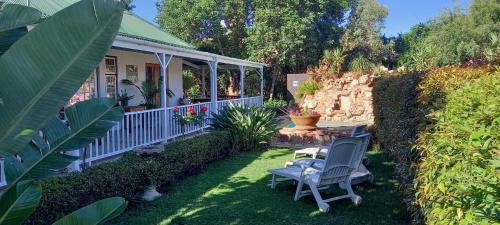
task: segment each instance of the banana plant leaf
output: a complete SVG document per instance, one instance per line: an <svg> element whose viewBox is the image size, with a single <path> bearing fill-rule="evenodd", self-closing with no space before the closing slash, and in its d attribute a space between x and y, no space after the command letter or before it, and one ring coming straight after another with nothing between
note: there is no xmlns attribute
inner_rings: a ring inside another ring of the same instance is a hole
<svg viewBox="0 0 500 225"><path fill-rule="evenodd" d="M121 214L125 210L127 206L127 202L124 198L120 197L113 197L111 198L103 199L78 210L68 215L53 223L53 225L98 225L103 224Z"/></svg>
<svg viewBox="0 0 500 225"><path fill-rule="evenodd" d="M9 190L0 197L0 225L7 225L22 224L24 220L28 218L38 205L40 201L42 193L42 190L39 184L35 184L32 180L28 181L23 181L18 183L16 187Z"/></svg>
<svg viewBox="0 0 500 225"><path fill-rule="evenodd" d="M11 30L22 27L26 27L27 25L31 25L39 22L42 17L42 13L36 9L30 7L14 4L3 4L0 7L0 32Z"/></svg>
<svg viewBox="0 0 500 225"><path fill-rule="evenodd" d="M0 156L13 155L25 149L35 132L46 126L61 108L78 89L96 67L111 46L112 42L118 31L122 18L125 5L121 0L104 0L100 1L88 0L82 0L60 11L42 22L16 42L0 57L0 112Z"/></svg>
<svg viewBox="0 0 500 225"><path fill-rule="evenodd" d="M124 113L122 107L117 107L115 99L105 98L97 98L81 102L69 107L64 111L67 118L67 124L55 117L46 127L42 129L42 133L47 137L47 142L36 135L29 146L18 153L24 161L18 162L19 166L5 167L7 179L14 183L25 176L34 179L39 179L53 174L53 169L57 169L65 167L75 160L76 158L59 153L66 150L75 150L86 146L92 142L97 138L104 136L106 132L121 121Z"/></svg>
<svg viewBox="0 0 500 225"><path fill-rule="evenodd" d="M42 13L39 11L33 8L15 4L9 4L5 5L0 3L3 6L0 6L0 56L6 51L8 50L10 46L27 33L28 31L26 26L34 24L40 21L42 17Z"/></svg>

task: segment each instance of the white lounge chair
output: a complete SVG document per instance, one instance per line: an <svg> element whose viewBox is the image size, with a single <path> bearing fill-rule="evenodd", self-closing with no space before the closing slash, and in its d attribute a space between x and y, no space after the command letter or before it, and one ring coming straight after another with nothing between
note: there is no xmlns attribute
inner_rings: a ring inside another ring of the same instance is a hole
<svg viewBox="0 0 500 225"><path fill-rule="evenodd" d="M277 183L289 180L293 180L298 182L294 200L298 201L302 197L308 195L313 195L321 212L329 212L329 206L328 202L334 201L342 199L350 198L355 205L359 205L363 199L360 196L355 194L351 186L351 180L350 175L360 164L362 155L360 153L362 146L362 138L349 137L335 140L331 144L328 153L321 167L316 167L314 160L307 164L303 164L299 166L291 165L281 168L267 170L273 175L271 185L273 189L276 187ZM328 189L332 184L339 184L340 187L347 190L347 194L327 199L322 198L320 191ZM310 187L310 190L303 190L304 183ZM280 179L277 177L284 177Z"/></svg>
<svg viewBox="0 0 500 225"><path fill-rule="evenodd" d="M373 184L374 180L374 175L368 170L364 164L360 160L359 166L352 172L351 177L351 184L354 185L368 181ZM322 169L326 160L311 158L304 158L302 159L295 160L291 162L288 162L284 165L289 166L297 166L299 167L313 163L314 163L315 167ZM371 135L368 133L365 133L355 136L362 139L362 143L361 148L358 153L363 156L359 159L363 160L366 156L366 152L370 142Z"/></svg>
<svg viewBox="0 0 500 225"><path fill-rule="evenodd" d="M313 158L317 158L317 156L326 156L328 149L329 146L320 146L318 147L312 147L296 150L294 153L294 159L298 158L296 157L298 156L309 155ZM359 135L367 132L367 125L358 125L353 128L353 129L351 133L351 137L355 137ZM366 160L368 159L365 156Z"/></svg>

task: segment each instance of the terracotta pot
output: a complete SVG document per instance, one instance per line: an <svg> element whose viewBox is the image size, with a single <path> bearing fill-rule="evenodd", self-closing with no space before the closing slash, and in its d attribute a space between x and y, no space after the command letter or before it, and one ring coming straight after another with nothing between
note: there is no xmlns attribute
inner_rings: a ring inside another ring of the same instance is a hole
<svg viewBox="0 0 500 225"><path fill-rule="evenodd" d="M316 124L317 124L320 119L321 116L319 115L300 116L296 116L290 115L290 117L292 121L296 126L295 125L295 129L300 130L313 130L317 128Z"/></svg>

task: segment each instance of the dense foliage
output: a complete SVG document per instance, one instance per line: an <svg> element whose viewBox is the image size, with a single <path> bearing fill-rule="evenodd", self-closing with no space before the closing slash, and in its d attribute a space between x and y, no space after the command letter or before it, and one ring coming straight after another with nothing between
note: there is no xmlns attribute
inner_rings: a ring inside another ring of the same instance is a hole
<svg viewBox="0 0 500 225"><path fill-rule="evenodd" d="M150 184L157 186L161 192L166 191L167 186L188 175L198 172L209 163L227 155L231 152L228 132L214 132L185 140L173 142L165 146L165 151L152 155L140 156L130 153L115 161L91 167L82 173L74 173L67 176L50 178L41 182L43 192L41 203L29 220L27 224L48 224L70 212L89 203L112 196L121 196L130 200L134 200L136 193L143 190Z"/></svg>
<svg viewBox="0 0 500 225"><path fill-rule="evenodd" d="M374 96L376 135L385 150L389 151L396 160L396 175L400 182L400 190L404 195L406 204L414 214L414 219L418 222L424 222L430 224L491 224L499 221L495 218L499 211L498 204L498 162L499 106L500 75L498 71L492 72L487 68L471 68L447 67L432 70L423 77L417 74L410 74L383 76L374 82Z"/></svg>
<svg viewBox="0 0 500 225"><path fill-rule="evenodd" d="M419 24L412 28L410 32L401 35L397 40L396 49L401 55L398 61L400 65L411 69L422 70L427 70L434 66L439 66L473 62L486 63L498 62L500 55L500 3L495 0L473 0L468 12L464 12L460 9L448 10L438 17L424 24Z"/></svg>
<svg viewBox="0 0 500 225"><path fill-rule="evenodd" d="M272 93L281 93L284 97L286 73L303 71L308 65L317 63L324 50L339 46L339 40L342 33L341 25L349 4L349 0L308 0L304 1L252 0L246 0L242 1L232 0L215 1L207 0L196 1L190 0L172 1L164 0L159 3L159 14L156 19L163 28L194 44L199 49L233 57L248 58L269 64L272 76L266 76L267 82L266 91Z"/></svg>
<svg viewBox="0 0 500 225"><path fill-rule="evenodd" d="M417 102L416 89L421 79L419 74L410 73L408 74L388 74L374 80L373 92L375 127L375 135L383 150L389 152L392 157L395 161L395 176L398 181L398 190L403 196L404 204L410 211L414 213L414 218L419 218L418 211L415 209L414 198L415 191L412 184L414 177L414 171L411 167L416 160L416 155L412 150L411 143L415 140L416 132L416 127L418 123L417 116Z"/></svg>
<svg viewBox="0 0 500 225"><path fill-rule="evenodd" d="M392 49L392 45L386 45L381 38L381 30L383 26L385 17L388 15L388 9L384 6L380 5L376 0L365 0L361 1L353 1L354 3L351 7L351 9L345 31L341 39L342 50L348 55L351 60L355 58L359 60L361 58L373 63L381 63L383 59L389 55Z"/></svg>
<svg viewBox="0 0 500 225"><path fill-rule="evenodd" d="M417 174L415 184L417 188L417 203L422 209L427 223L434 224L492 224L499 221L498 216L500 209L498 192L500 156L498 151L500 144L500 72L496 71L492 73L482 70L454 70L444 72L440 71L432 73L421 85L429 90L422 90L419 96L431 122L420 131L416 145L421 158L417 168Z"/></svg>
<svg viewBox="0 0 500 225"><path fill-rule="evenodd" d="M51 175L56 171L69 165L78 158L67 156L64 152L82 148L105 134L123 118L123 109L116 104L116 100L108 98L96 98L67 106L69 100L96 67L105 55L118 31L127 1L110 0L97 2L90 0L82 0L59 11L47 18L42 18L42 12L28 6L17 4L0 3L0 74L0 150L0 156L2 163L2 179L6 184L0 194L0 224L14 225L23 223L33 212L40 202L43 189L37 181ZM119 196L90 204L60 219L54 224L101 224L121 214L127 206L127 201ZM56 116L64 106L64 122ZM26 29L31 26L35 27L28 32L19 32L19 29ZM4 36L9 37L7 41L2 40Z"/></svg>
<svg viewBox="0 0 500 225"><path fill-rule="evenodd" d="M218 130L227 131L231 134L234 147L238 150L243 151L248 151L258 149L264 144L266 144L271 140L277 129L277 122L274 118L276 114L272 109L261 107L250 107L242 105L231 105L226 106L219 114L212 114L212 129Z"/></svg>

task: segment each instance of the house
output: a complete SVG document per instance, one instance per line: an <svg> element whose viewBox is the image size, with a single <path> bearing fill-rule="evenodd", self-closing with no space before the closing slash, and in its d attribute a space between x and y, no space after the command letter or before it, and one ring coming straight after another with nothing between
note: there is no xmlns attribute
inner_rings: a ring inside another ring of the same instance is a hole
<svg viewBox="0 0 500 225"><path fill-rule="evenodd" d="M182 126L175 120L174 113L186 114L189 107L193 108L199 112L201 108L207 108L212 112L216 113L223 107L231 102L257 106L262 104L263 82L263 68L264 64L210 53L196 50L192 45L163 30L127 10L124 14L119 32L106 56L71 100L70 103L96 97L105 97L118 98L122 91L135 96L129 103L123 121L108 132L106 136L97 140L84 149L76 150L70 154L81 156L81 160L76 163L77 168L83 163L90 166L94 161L114 156L139 147L166 141L186 133L194 132L207 127L207 122ZM182 72L188 68L193 70L201 76L202 85L198 103L176 107L175 112L173 108L184 95ZM237 71L240 75L239 96L226 99L217 92L218 73L220 69ZM46 18L79 0L6 0L7 3L29 6L37 9L43 13ZM124 78L130 80L139 87L143 81L150 81L159 92L154 99L156 103L147 107L141 107L145 102L138 89L133 86L121 83ZM254 96L245 95L245 80L246 72L257 74L260 80L258 94ZM167 96L167 90L171 90L174 96Z"/></svg>

